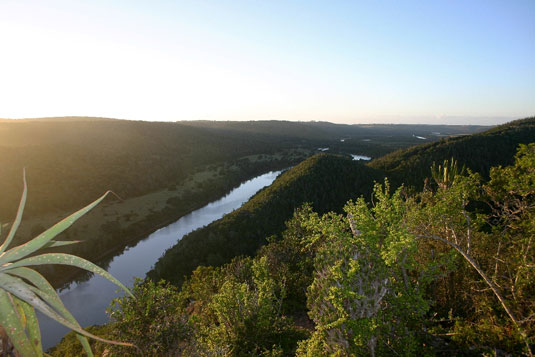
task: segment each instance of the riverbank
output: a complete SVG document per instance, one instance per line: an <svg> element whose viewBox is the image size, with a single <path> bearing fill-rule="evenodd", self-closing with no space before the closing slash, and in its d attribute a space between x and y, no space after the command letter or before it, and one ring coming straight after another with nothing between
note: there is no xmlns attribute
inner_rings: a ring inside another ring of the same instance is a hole
<svg viewBox="0 0 535 357"><path fill-rule="evenodd" d="M222 196L245 181L267 171L279 170L297 163L311 154L309 150L293 150L270 155L257 155L244 157L234 161L205 167L191 174L184 180L164 189L145 195L121 201L111 197L78 221L57 238L63 240L81 240L81 243L54 250L80 256L106 268L114 257L135 244L156 230L169 224ZM47 266L40 269L55 288L65 288L72 282L80 282L86 280L92 275L78 269L64 266ZM25 220L21 226L19 241L27 240L72 212L67 212L33 219Z"/></svg>
<svg viewBox="0 0 535 357"><path fill-rule="evenodd" d="M132 286L136 277L144 277L148 271L159 257L185 235L218 219L238 208L259 190L271 184L281 171L271 171L244 182L237 188L226 194L222 197L183 217L164 228L157 230L122 253L113 258L106 270L117 279L128 286ZM110 305L111 301L121 295L116 290L116 286L100 276L95 276L79 284L73 284L60 293L60 297L66 307L75 317L81 326L85 326L106 323L109 318L105 311ZM68 330L42 315L38 314L45 349L57 343Z"/></svg>

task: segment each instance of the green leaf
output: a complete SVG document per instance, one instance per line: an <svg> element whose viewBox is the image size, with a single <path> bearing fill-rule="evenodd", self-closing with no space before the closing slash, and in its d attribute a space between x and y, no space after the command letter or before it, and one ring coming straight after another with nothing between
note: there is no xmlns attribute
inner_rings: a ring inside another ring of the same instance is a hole
<svg viewBox="0 0 535 357"><path fill-rule="evenodd" d="M11 249L0 256L0 264L5 264L25 257L36 251L44 246L52 240L56 236L68 228L77 220L93 208L107 196L110 191L108 191L98 199L85 207L67 217L33 239L28 242ZM25 195L23 195L24 199Z"/></svg>
<svg viewBox="0 0 535 357"><path fill-rule="evenodd" d="M26 334L23 326L17 313L18 310L12 296L7 292L1 289L0 290L0 321L16 350L23 356L38 356L28 338Z"/></svg>
<svg viewBox="0 0 535 357"><path fill-rule="evenodd" d="M29 285L22 280L4 273L0 273L0 285L2 289L8 292L31 305L39 310L48 316L59 321L64 319L54 311L40 298L33 292ZM69 325L70 323L66 324Z"/></svg>
<svg viewBox="0 0 535 357"><path fill-rule="evenodd" d="M64 246L74 244L76 244L82 242L78 240L74 241L58 241L52 240L43 246L42 248L48 248Z"/></svg>
<svg viewBox="0 0 535 357"><path fill-rule="evenodd" d="M20 224L27 196L27 187L26 182L25 169L23 169L23 193L19 205L16 217L12 225L9 233L5 241L0 247L0 260L2 257L2 252L3 254L11 242Z"/></svg>
<svg viewBox="0 0 535 357"><path fill-rule="evenodd" d="M15 297L15 300L19 306L21 306L23 310L26 317L26 328L28 332L30 342L35 351L37 355L42 355L43 351L42 350L41 335L39 326L35 311L30 305L23 301Z"/></svg>
<svg viewBox="0 0 535 357"><path fill-rule="evenodd" d="M133 344L108 340L92 334L82 329L69 321L50 308L45 302L32 291L32 287L30 286L22 280L4 273L0 275L0 285L8 292L16 296L44 314L53 319L72 330L78 333L102 342L126 346L135 347Z"/></svg>
<svg viewBox="0 0 535 357"><path fill-rule="evenodd" d="M72 323L81 328L81 327L73 316L65 307L55 290L45 278L41 274L34 270L24 267L18 267L20 268L15 268L8 271L6 273L20 277L25 279L36 287L33 291L37 293L42 299L54 308L65 318ZM86 337L82 335L78 334L77 337L88 356L93 356L92 352Z"/></svg>
<svg viewBox="0 0 535 357"><path fill-rule="evenodd" d="M128 294L133 297L132 293L124 285L105 270L90 262L82 258L73 255L60 253L47 253L28 258L23 259L11 264L5 265L0 268L0 272L9 270L18 267L38 265L49 264L57 264L73 266L81 268L102 276L120 287Z"/></svg>

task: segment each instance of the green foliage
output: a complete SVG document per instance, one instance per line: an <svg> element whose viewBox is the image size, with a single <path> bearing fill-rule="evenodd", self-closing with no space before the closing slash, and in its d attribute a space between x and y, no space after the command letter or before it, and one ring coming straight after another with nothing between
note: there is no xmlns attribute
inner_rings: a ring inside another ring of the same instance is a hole
<svg viewBox="0 0 535 357"><path fill-rule="evenodd" d="M200 320L198 332L199 348L209 354L240 355L258 355L267 350L271 349L273 345L277 343L286 326L284 320L280 318L281 301L284 296L277 296L285 291L277 293L277 284L269 276L265 259L253 263L252 285L245 282L238 282L231 279L224 282L218 292L212 296L212 300L208 307L210 319L206 320Z"/></svg>
<svg viewBox="0 0 535 357"><path fill-rule="evenodd" d="M464 168L459 170L458 163L455 159L451 158L451 160L444 160L443 164L437 166L434 162L431 168L431 174L437 185L442 187L446 187L452 184L456 176L462 173L464 170Z"/></svg>
<svg viewBox="0 0 535 357"><path fill-rule="evenodd" d="M62 339L61 342L47 351L50 356L60 357L75 356L80 356L84 355L84 349L78 340L77 335L74 331L67 333ZM99 326L88 326L85 330L95 335L108 339L113 339L112 332L113 329L111 324ZM99 356L110 353L110 345L96 340L89 340L89 344L93 353L97 356ZM132 352L131 348L124 351Z"/></svg>
<svg viewBox="0 0 535 357"><path fill-rule="evenodd" d="M411 202L403 200L400 189L390 196L387 182L384 189L379 184L375 187L374 206L370 208L363 199L348 203L345 208L347 219L341 216L325 215L317 229L325 235L324 242L316 257L314 280L309 289L308 299L309 313L316 324L316 329L312 338L300 345L300 355L313 355L321 349L332 355L365 355L386 354L394 352L411 354L423 347L418 342L415 332L421 327L421 319L429 307L429 302L424 299L421 281L409 279L409 274L414 267L410 257L415 249L415 236L409 233L404 219Z"/></svg>
<svg viewBox="0 0 535 357"><path fill-rule="evenodd" d="M129 346L132 344L105 340L82 329L75 319L63 305L56 292L45 278L34 270L27 267L48 264L64 264L78 267L100 275L121 287L126 293L131 294L126 287L104 270L90 262L76 256L56 253L39 254L43 248L54 247L75 243L52 240L105 198L108 192L95 201L56 224L28 242L10 249L8 248L15 235L21 220L27 196L26 182L24 174L24 189L15 220L4 242L0 247L0 326L7 335L17 352L25 356L39 356L43 354L39 327L35 312L37 310L74 331L84 350L89 355L93 355L86 336L102 341ZM8 346L3 345L3 352L7 353Z"/></svg>
<svg viewBox="0 0 535 357"><path fill-rule="evenodd" d="M483 351L498 348L509 351L529 353L530 336L535 334L533 316L535 312L533 283L535 278L533 268L535 251L532 243L534 239L535 181L535 145L520 145L514 165L505 168L495 167L490 170L490 181L483 185L479 175L456 176L451 185L441 186L435 191L427 191L419 195L419 205L411 217L413 230L419 237L436 240L435 242L421 241L419 259L422 264L449 256L450 265L441 279L437 279L431 291L436 303L435 310L445 318L446 312L455 318L453 340L466 345L479 345ZM455 255L447 254L451 247L455 247ZM455 262L455 269L451 269L451 262Z"/></svg>
<svg viewBox="0 0 535 357"><path fill-rule="evenodd" d="M181 311L178 289L162 280L156 283L149 280L145 281L137 279L132 290L134 298L125 296L113 300L108 312L112 321L112 336L117 339L131 341L141 349L144 355L158 356L171 351L179 351L181 342L189 338L191 330L186 317ZM114 347L117 353L129 353L124 348Z"/></svg>
<svg viewBox="0 0 535 357"><path fill-rule="evenodd" d="M306 291L312 280L312 275L314 267L314 258L317 250L322 240L320 236L316 234L315 224L319 219L318 214L312 211L312 207L308 204L305 204L294 212L293 218L286 223L286 229L282 234L282 239L278 240L274 239L267 245L261 248L258 253L258 256L265 257L274 275L276 281L285 281L286 291L285 299L283 301L283 310L287 313L299 315L306 314Z"/></svg>

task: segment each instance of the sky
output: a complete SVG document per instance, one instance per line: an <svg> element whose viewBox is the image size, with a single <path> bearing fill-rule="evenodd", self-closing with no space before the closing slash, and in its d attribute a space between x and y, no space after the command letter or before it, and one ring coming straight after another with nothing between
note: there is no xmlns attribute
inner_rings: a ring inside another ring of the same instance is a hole
<svg viewBox="0 0 535 357"><path fill-rule="evenodd" d="M0 0L0 118L16 118L62 116L94 116L153 121L198 120L312 120L345 123L401 123L494 124L535 115L535 0L503 0L337 1L257 0L241 1L75 0L55 1Z"/></svg>

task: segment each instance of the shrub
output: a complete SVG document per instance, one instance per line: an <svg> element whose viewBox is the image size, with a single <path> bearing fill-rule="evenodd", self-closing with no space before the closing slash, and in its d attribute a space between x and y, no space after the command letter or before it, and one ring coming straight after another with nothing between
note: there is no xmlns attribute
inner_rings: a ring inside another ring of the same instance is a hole
<svg viewBox="0 0 535 357"><path fill-rule="evenodd" d="M180 349L180 342L188 339L191 330L187 322L187 318L182 312L180 308L178 289L162 280L156 283L150 280L137 279L132 290L134 299L125 296L113 300L112 304L108 310L113 324L112 334L114 338L132 341L147 355L160 355L175 352ZM124 349L118 350L118 346L111 349L124 352Z"/></svg>

